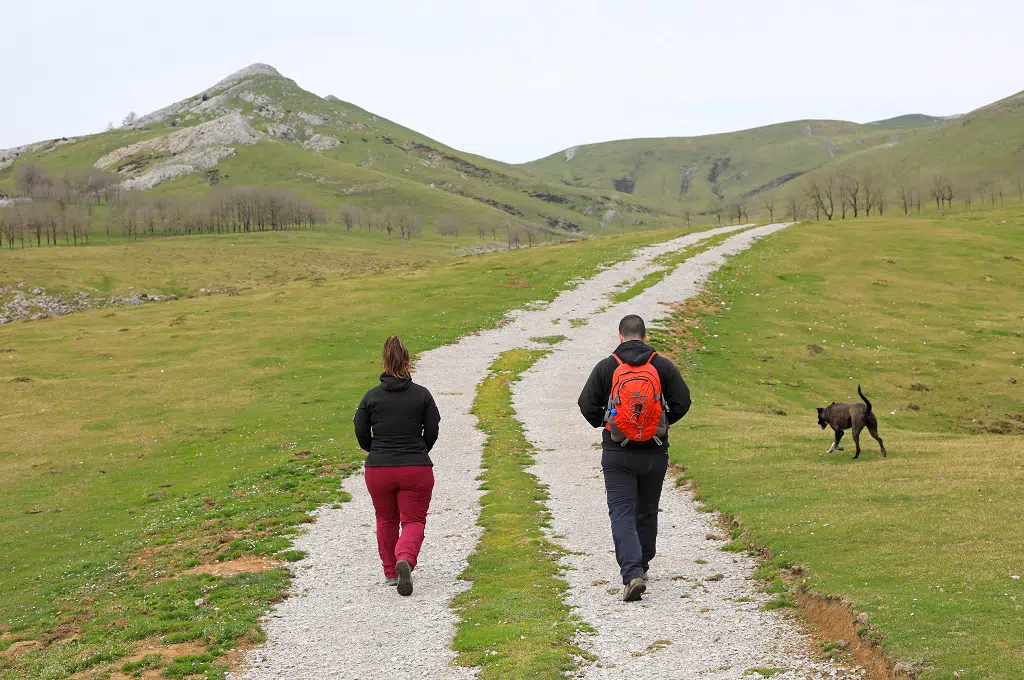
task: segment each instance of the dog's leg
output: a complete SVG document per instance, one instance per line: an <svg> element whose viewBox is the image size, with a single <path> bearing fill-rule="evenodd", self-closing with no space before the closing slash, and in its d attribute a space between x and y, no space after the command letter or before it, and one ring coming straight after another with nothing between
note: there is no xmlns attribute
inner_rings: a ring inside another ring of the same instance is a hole
<svg viewBox="0 0 1024 680"><path fill-rule="evenodd" d="M857 459L861 453L861 449L859 441L860 431L864 424L859 423L855 423L852 432L852 436L855 443L856 451L852 459Z"/></svg>
<svg viewBox="0 0 1024 680"><path fill-rule="evenodd" d="M887 453L883 441L878 434L877 427L877 420L873 419L868 421L867 426L870 435L879 443L882 455L886 457Z"/></svg>
<svg viewBox="0 0 1024 680"><path fill-rule="evenodd" d="M844 434L844 430L835 430L835 438L834 442L830 448L827 452L828 453L835 451L842 451L843 449L840 442Z"/></svg>

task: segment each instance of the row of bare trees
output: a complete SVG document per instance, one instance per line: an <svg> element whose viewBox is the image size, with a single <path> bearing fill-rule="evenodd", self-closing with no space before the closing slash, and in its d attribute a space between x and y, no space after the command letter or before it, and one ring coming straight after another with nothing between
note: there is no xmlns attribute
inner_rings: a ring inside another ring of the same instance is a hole
<svg viewBox="0 0 1024 680"><path fill-rule="evenodd" d="M788 194L765 193L757 198L741 197L730 202L720 197L707 211L698 214L715 216L718 222L740 223L748 220L748 201L754 199L758 204L755 209L767 215L770 221L775 221L777 215L795 221L808 217L819 221L885 214L891 207L901 211L903 215L922 214L922 205L934 202L936 210L953 210L955 200L968 210L983 205L993 208L1003 206L1007 195L1015 194L1020 205L1024 205L1024 174L1019 175L1014 182L960 177L944 171L936 171L924 178L896 181L865 171L844 170L827 174L816 174ZM688 225L691 215L690 209L685 209L683 213Z"/></svg>
<svg viewBox="0 0 1024 680"><path fill-rule="evenodd" d="M355 205L345 204L338 209L338 222L350 233L353 228L384 232L390 240L396 233L401 240L410 240L414 237L422 235L423 230L421 217L406 205L388 206L376 212L365 211ZM457 228L454 234L445 233L442 226L442 235L458 235Z"/></svg>
<svg viewBox="0 0 1024 680"><path fill-rule="evenodd" d="M823 216L830 221L838 214L843 220L849 216L856 218L863 214L870 217L873 210L879 215L884 214L887 207L887 192L883 184L870 173L839 172L820 178L812 178L807 187L805 194L817 220Z"/></svg>
<svg viewBox="0 0 1024 680"><path fill-rule="evenodd" d="M339 207L337 220L349 234L353 229L385 232L390 240L395 233L402 239L408 240L422 234L422 221L408 206L388 206L378 211L367 211L349 203ZM539 242L541 234L537 228L517 221L507 221L503 226L495 220L487 223L481 222L476 225L477 235L482 239L490 237L495 241L499 240L499 233L503 232L509 248L518 248L525 244L531 247ZM462 231L462 221L457 215L443 214L438 217L438 234L447 237L458 237Z"/></svg>
<svg viewBox="0 0 1024 680"><path fill-rule="evenodd" d="M120 191L116 201L109 199L104 212L97 211L97 203L90 200L48 200L16 201L11 205L0 208L0 236L10 248L17 242L21 245L77 245L87 242L97 229L103 229L108 239L115 233L134 240L141 236L238 233L257 231L279 231L303 228L312 229L326 223L326 213L313 203L290 190L247 187L235 187L215 190L199 200L172 196L151 196L138 192Z"/></svg>
<svg viewBox="0 0 1024 680"><path fill-rule="evenodd" d="M55 176L32 164L22 164L17 171L15 199L0 207L0 247L87 244L98 231L109 239L115 236L136 240L145 237L313 229L328 222L327 214L311 201L291 190L261 187L228 187L217 185L202 198L155 195L123 189L117 175L97 170L71 171ZM379 232L406 242L423 235L423 222L420 215L407 205L392 205L372 211L347 202L338 209L334 219L349 233L354 229ZM476 223L475 230L481 239L506 240L508 248L531 247L542 241L544 229L513 218L504 222L497 220ZM437 230L442 237L459 237L464 227L459 215L443 214L438 217Z"/></svg>
<svg viewBox="0 0 1024 680"><path fill-rule="evenodd" d="M87 243L96 230L102 229L108 238L114 233L133 239L140 236L239 233L257 231L278 231L304 228L313 229L327 222L326 213L313 202L300 196L294 190L262 187L218 187L201 198L150 195L140 192L123 190L116 175L96 170L66 172L56 177L35 165L25 164L18 168L15 197L0 208L0 242L13 249L14 245L75 245ZM403 233L412 232L416 221L403 215L399 220Z"/></svg>
<svg viewBox="0 0 1024 680"><path fill-rule="evenodd" d="M936 210L953 210L955 200L959 200L969 210L979 202L987 202L993 208L1004 205L1004 183L992 180L958 179L946 172L934 172L925 180L900 180L894 191L890 184L870 173L840 172L812 178L801 193L790 194L786 199L786 209L789 219L799 220L806 209L816 220L865 216L873 214L883 215L888 208L890 200L899 200L896 204L903 215L921 214L923 202L934 202ZM1016 185L1018 201L1024 206L1024 177L1018 177ZM770 219L774 219L774 198L765 198L763 202Z"/></svg>

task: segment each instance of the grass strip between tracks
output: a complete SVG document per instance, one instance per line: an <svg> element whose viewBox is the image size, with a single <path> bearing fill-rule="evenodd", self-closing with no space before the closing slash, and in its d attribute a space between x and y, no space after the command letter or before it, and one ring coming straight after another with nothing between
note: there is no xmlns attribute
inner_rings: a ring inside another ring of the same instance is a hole
<svg viewBox="0 0 1024 680"><path fill-rule="evenodd" d="M658 268L652 271L640 279L613 293L610 298L612 302L617 304L634 298L672 273L677 267L696 255L722 244L726 239L741 233L747 229L741 229L736 231L718 235L705 239L679 251L670 252L655 258L654 263Z"/></svg>
<svg viewBox="0 0 1024 680"><path fill-rule="evenodd" d="M480 667L480 679L535 680L562 678L575 667L574 657L587 656L572 641L583 624L562 600L568 585L561 577L562 568L557 564L562 550L543 535L551 515L545 506L547 493L536 477L525 470L532 464L534 449L527 440L513 410L511 385L546 352L518 349L503 353L492 365L492 372L479 386L473 410L487 436L483 452L482 488L486 490L479 520L484 532L462 578L472 581L472 587L455 600L461 619L454 642L460 664Z"/></svg>

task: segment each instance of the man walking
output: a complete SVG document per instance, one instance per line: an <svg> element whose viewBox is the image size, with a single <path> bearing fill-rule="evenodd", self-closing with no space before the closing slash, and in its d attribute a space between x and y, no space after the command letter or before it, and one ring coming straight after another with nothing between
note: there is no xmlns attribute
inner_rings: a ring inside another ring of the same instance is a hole
<svg viewBox="0 0 1024 680"><path fill-rule="evenodd" d="M682 418L691 406L689 390L675 364L659 355L648 344L644 320L636 315L627 315L619 323L619 345L613 354L595 366L578 400L581 413L593 427L603 427L602 466L616 557L624 586L622 600L639 601L647 586L646 574L656 551L657 526L660 497L668 463L668 426Z"/></svg>

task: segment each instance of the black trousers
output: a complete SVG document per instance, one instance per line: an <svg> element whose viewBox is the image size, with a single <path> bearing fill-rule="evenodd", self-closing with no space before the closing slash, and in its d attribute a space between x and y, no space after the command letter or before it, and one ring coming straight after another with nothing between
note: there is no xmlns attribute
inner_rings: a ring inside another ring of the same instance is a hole
<svg viewBox="0 0 1024 680"><path fill-rule="evenodd" d="M602 465L615 552L624 585L644 575L656 553L656 546L659 503L668 463L668 456L664 453L637 453L626 450L618 451L603 451Z"/></svg>

